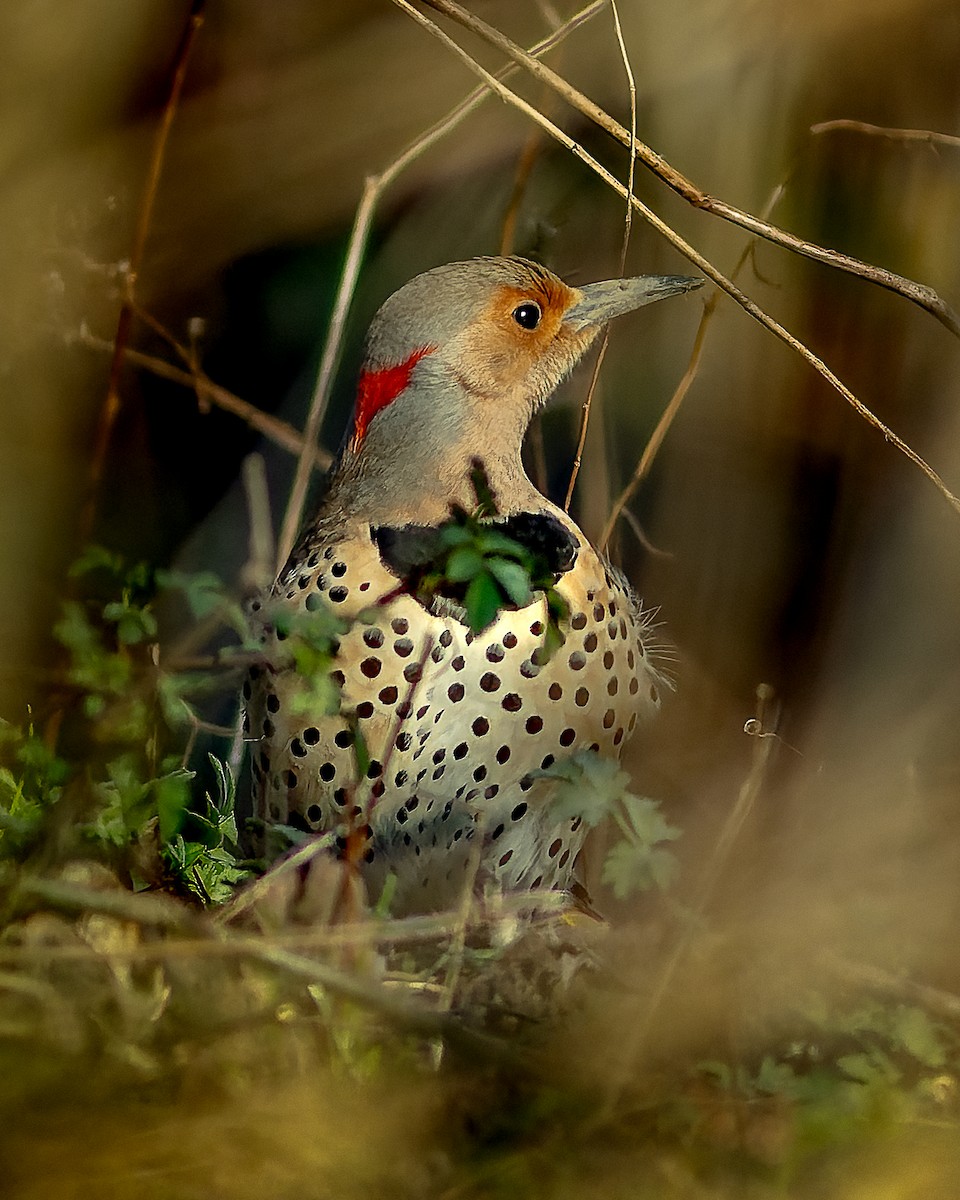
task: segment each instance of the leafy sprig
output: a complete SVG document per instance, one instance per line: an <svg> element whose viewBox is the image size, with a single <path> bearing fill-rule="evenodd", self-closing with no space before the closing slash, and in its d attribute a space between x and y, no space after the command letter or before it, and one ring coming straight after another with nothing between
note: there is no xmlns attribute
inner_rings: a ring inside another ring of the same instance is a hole
<svg viewBox="0 0 960 1200"><path fill-rule="evenodd" d="M470 476L476 503L471 512L456 504L451 505L449 520L437 526L374 530L385 562L404 579L405 589L427 608L451 612L477 634L490 627L503 609L523 609L541 595L546 603L544 657L548 657L565 641L561 625L570 610L556 587L559 574L571 566L576 552L572 537L556 519L546 514L522 514L518 517L501 517L483 465L475 460Z"/></svg>

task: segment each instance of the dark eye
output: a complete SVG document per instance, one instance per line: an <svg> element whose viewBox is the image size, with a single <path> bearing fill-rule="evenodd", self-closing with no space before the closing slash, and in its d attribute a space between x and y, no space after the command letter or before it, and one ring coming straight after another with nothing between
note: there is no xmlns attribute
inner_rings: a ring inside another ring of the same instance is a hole
<svg viewBox="0 0 960 1200"><path fill-rule="evenodd" d="M525 302L516 308L512 314L515 321L523 328L528 330L532 330L536 328L540 322L542 313L539 305L533 302Z"/></svg>

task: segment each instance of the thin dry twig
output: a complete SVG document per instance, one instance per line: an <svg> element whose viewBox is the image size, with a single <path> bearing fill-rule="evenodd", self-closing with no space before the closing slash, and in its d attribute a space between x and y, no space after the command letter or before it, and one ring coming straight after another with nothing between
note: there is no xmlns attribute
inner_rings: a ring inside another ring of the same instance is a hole
<svg viewBox="0 0 960 1200"><path fill-rule="evenodd" d="M716 294L707 302L696 333L693 347L686 369L650 437L630 479L614 502L598 541L598 549L605 551L617 521L636 489L648 473L655 458L699 369L708 325L714 311Z"/></svg>
<svg viewBox="0 0 960 1200"><path fill-rule="evenodd" d="M632 226L636 160L637 103L636 82L625 44L616 0L610 0L616 35L627 81L630 101L631 138L628 173L624 233L622 241L618 273L621 278L624 274ZM609 343L609 328L605 328L594 364L591 378L583 404L579 436L564 503L564 511L569 512L582 461L588 431L593 398Z"/></svg>
<svg viewBox="0 0 960 1200"><path fill-rule="evenodd" d="M667 240L738 303L748 314L802 357L833 387L862 418L875 428L907 458L922 471L956 512L960 514L960 501L931 466L872 412L807 346L767 313L691 245L637 198L632 198L633 207ZM626 188L578 143L531 105L488 72L438 26L406 0L392 1L445 45L507 102L545 129L556 140L600 177L619 195L626 199ZM751 217L752 225L743 225L764 237L768 225ZM450 0L424 0L446 12Z"/></svg>
<svg viewBox="0 0 960 1200"><path fill-rule="evenodd" d="M614 502L598 543L598 548L605 551L617 520L622 516L631 526L643 545L650 552L659 555L665 554L650 544L632 515L626 507L637 488L648 473L661 446L698 371L707 329L715 314L720 292L714 292L705 303L688 364L674 393L659 420L635 468L631 478ZM761 212L764 220L768 219L779 203L796 168L796 164L773 189ZM756 236L745 245L730 275L731 280L736 280L746 263L753 260L757 240Z"/></svg>
<svg viewBox="0 0 960 1200"><path fill-rule="evenodd" d="M272 583L275 554L268 485L264 460L260 454L250 454L244 460L242 470L244 489L247 505L249 537L247 559L240 573L240 585L246 591L251 593L263 591Z"/></svg>
<svg viewBox="0 0 960 1200"><path fill-rule="evenodd" d="M191 916L205 932L198 934L165 909L148 910L125 902L130 893L73 885L68 893L60 890L58 881L40 880L30 895L50 907L73 912L95 912L147 928L162 927L177 935L162 939L124 942L110 949L110 957L130 961L162 961L189 958L237 958L268 946L305 951L367 945L395 948L410 944L446 942L457 930L460 915L450 912L404 917L373 918L335 925L304 925L263 934L222 928L264 899L276 883L277 871L297 871L313 856L330 851L327 839L317 838L237 894L228 907L212 913ZM88 961L101 953L87 945L16 942L0 942L0 962L21 965L59 961ZM561 893L510 893L499 899L498 912L504 921L512 922L536 905L538 922L561 921L570 904ZM490 931L490 913L477 913L469 927ZM121 897L119 902L104 897Z"/></svg>
<svg viewBox="0 0 960 1200"><path fill-rule="evenodd" d="M126 347L122 354L126 361L157 376L179 384L194 392L206 402L236 416L280 447L294 454L300 454L304 445L303 437L294 426L265 412L209 379L204 373L183 370L161 358ZM112 343L96 337L83 328L76 338L77 343L94 349L112 351ZM319 447L314 447L314 461L319 470L328 468L332 460L330 453Z"/></svg>
<svg viewBox="0 0 960 1200"><path fill-rule="evenodd" d="M125 295L118 318L106 396L99 418L91 461L89 494L81 518L81 537L86 540L92 527L97 496L101 483L114 427L120 410L120 385L124 360L133 318L133 300L138 274L142 263L171 128L178 108L191 51L204 19L205 0L192 0L175 58L170 85L161 121L156 134L138 214L133 243L124 279Z"/></svg>
<svg viewBox="0 0 960 1200"><path fill-rule="evenodd" d="M451 0L422 0L425 4L449 17L504 53L534 77L554 90L573 107L625 146L633 146L639 160L673 190L694 206L726 220L801 255L870 281L904 296L929 312L955 335L960 336L960 318L933 289L884 269L807 241L705 193L647 145L630 137L630 132L601 108L540 61L532 58L502 33ZM401 7L410 8L406 0L395 0Z"/></svg>
<svg viewBox="0 0 960 1200"><path fill-rule="evenodd" d="M462 122L490 93L486 85L475 89L458 105L413 142L381 172L367 177L351 231L333 313L309 410L303 438L304 451L298 463L278 545L278 570L282 567L292 549L303 518L312 466L306 459L325 415L340 353L345 325L376 206L384 192L407 167ZM557 45L604 8L607 0L594 0L555 31L532 47L528 53L534 58ZM498 78L506 78L517 71L515 66L509 65L500 71Z"/></svg>
<svg viewBox="0 0 960 1200"><path fill-rule="evenodd" d="M815 124L810 127L810 133L817 134L838 131L849 131L894 141L919 143L937 146L941 145L960 149L960 137L927 130L883 127L852 119L836 119Z"/></svg>
<svg viewBox="0 0 960 1200"><path fill-rule="evenodd" d="M684 934L679 938L656 980L643 1011L625 1039L619 1059L621 1068L614 1076L596 1119L599 1125L613 1117L618 1102L629 1083L637 1061L649 1037L654 1020L701 924L698 920L706 911L735 844L748 818L755 808L769 769L771 758L778 740L775 736L756 736L754 743L751 765L734 804L726 818L709 861L702 873L697 897L691 907L691 919ZM763 734L771 732L770 708L773 702L773 688L761 683L756 690L757 703L755 720Z"/></svg>

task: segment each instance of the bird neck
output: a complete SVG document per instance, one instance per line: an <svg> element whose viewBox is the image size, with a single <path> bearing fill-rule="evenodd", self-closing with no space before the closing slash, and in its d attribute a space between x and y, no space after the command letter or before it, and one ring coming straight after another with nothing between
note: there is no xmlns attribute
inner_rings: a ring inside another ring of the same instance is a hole
<svg viewBox="0 0 960 1200"><path fill-rule="evenodd" d="M328 501L349 517L372 522L432 524L445 520L452 502L471 510L476 503L470 477L474 459L482 462L500 510L505 513L539 509L546 502L526 475L521 460L521 446L533 406L461 394L456 405L423 393L428 389L418 389L417 396L400 396L371 423L359 445L349 444L334 476Z"/></svg>

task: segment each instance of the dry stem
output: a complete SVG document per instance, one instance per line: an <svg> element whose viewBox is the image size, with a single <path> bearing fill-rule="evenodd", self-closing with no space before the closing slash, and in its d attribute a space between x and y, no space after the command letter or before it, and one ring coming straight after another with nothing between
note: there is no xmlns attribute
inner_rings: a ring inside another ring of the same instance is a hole
<svg viewBox="0 0 960 1200"><path fill-rule="evenodd" d="M446 15L504 53L534 77L551 88L572 106L625 146L632 147L640 161L672 189L691 204L797 253L868 280L904 296L929 312L956 335L960 337L960 318L933 289L884 269L809 242L705 193L648 146L631 136L628 130L547 66L529 55L499 31L451 0L422 0L430 7ZM410 7L406 0L394 0L406 9ZM457 46L461 57L469 57Z"/></svg>
<svg viewBox="0 0 960 1200"><path fill-rule="evenodd" d="M637 103L635 79L624 41L616 0L610 0L616 35L628 85L630 104L631 126L631 143L627 182L625 220L618 273L620 277L624 276L632 224L636 158ZM593 398L609 343L609 328L605 327L583 405L579 437L564 504L564 511L569 512L586 442Z"/></svg>
<svg viewBox="0 0 960 1200"><path fill-rule="evenodd" d="M126 294L120 309L113 345L113 353L106 396L97 427L91 464L89 494L81 518L81 537L86 540L92 527L96 500L107 458L112 434L120 409L120 380L134 312L134 293L138 274L142 262L170 133L181 95L191 50L204 18L203 11L205 0L191 0L190 9L176 54L170 86L160 125L155 138L143 194L140 204L133 244L124 280Z"/></svg>
<svg viewBox="0 0 960 1200"><path fill-rule="evenodd" d="M752 317L800 355L868 422L924 473L956 512L960 514L960 499L949 489L936 471L918 454L887 426L803 343L767 313L642 202L633 196L632 206L676 248L728 294ZM508 103L544 128L550 135L591 169L621 197L627 200L627 189L577 142L521 97L488 72L434 22L416 9L406 0L392 0L446 46ZM761 236L767 236L773 227L753 217L737 222ZM464 12L447 0L424 0L441 11ZM889 276L877 267L855 272L882 283L878 275ZM908 296L907 285L916 293L931 291L903 279L904 287L892 288ZM497 34L496 46L504 42L523 59L524 53ZM638 157L644 162L644 152L653 153L637 142ZM470 28L476 19L464 13Z"/></svg>
<svg viewBox="0 0 960 1200"><path fill-rule="evenodd" d="M877 126L869 123L850 119L836 119L819 123L811 126L810 133L819 134L836 131L849 131L894 141L922 143L936 146L941 145L960 149L960 137L927 130L894 128Z"/></svg>

